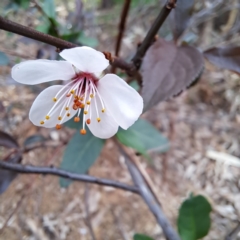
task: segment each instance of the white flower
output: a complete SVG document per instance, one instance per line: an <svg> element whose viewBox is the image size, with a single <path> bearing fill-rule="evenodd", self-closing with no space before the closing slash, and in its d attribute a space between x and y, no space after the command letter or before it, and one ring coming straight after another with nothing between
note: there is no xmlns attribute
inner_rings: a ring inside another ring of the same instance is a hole
<svg viewBox="0 0 240 240"><path fill-rule="evenodd" d="M97 77L102 71L108 67L109 61L105 58L104 54L88 47L77 47L71 49L63 50L59 55L67 61L39 60L32 60L23 62L14 66L12 70L12 78L18 82L31 85L57 80L71 80L65 86L57 85L51 86L41 92L35 100L30 110L29 117L33 124L50 128L52 127L61 128L61 124L73 117L75 122L80 122L80 112L83 111L83 125L81 130L81 134L86 134L85 124L86 122L93 135L100 138L108 138L114 135L118 130L119 126L126 129L132 125L139 117L142 112L143 106L143 101L141 96L123 80L114 74L107 74L100 79Z"/></svg>

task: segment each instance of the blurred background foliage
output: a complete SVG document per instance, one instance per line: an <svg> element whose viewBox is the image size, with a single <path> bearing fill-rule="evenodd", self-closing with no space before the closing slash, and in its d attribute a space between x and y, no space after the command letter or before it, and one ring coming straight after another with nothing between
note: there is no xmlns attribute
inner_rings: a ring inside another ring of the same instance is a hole
<svg viewBox="0 0 240 240"><path fill-rule="evenodd" d="M177 99L158 105L147 113L127 131L120 129L116 137L122 143L134 149L141 156L142 163L158 188L160 197L171 222L175 225L183 240L193 240L201 238L210 233L205 239L223 239L238 222L240 209L239 202L239 184L240 172L237 164L231 162L229 156L236 156L238 161L240 157L239 138L240 107L239 94L240 81L238 75L207 63L199 84ZM121 157L115 156L117 151L112 142L97 139L89 132L84 141L78 132L80 126L71 121L67 122L63 131L59 132L34 127L28 120L28 111L33 100L39 92L51 83L27 87L20 86L10 78L10 67L23 60L42 58L59 59L55 48L30 39L1 31L0 39L1 92L0 90L1 129L10 133L22 147L37 143L48 142L50 147L44 152L38 151L26 154L23 163L48 165L53 164L78 173L90 173L102 177L110 177L126 182L130 181ZM50 178L18 176L17 181L0 197L1 205L0 226L4 226L10 216L14 215L18 204L23 206L8 228L0 238L12 240L25 234L31 239L35 239L42 234L48 239L76 239L80 236L85 239L92 239L85 220L86 216L83 201L86 196L85 185L75 184L62 179L55 181ZM114 52L123 0L75 0L70 1L56 0L18 0L12 1L0 0L0 15L14 21L77 44L82 44L104 51ZM178 43L186 42L202 50L217 46L227 46L239 43L239 0L223 1L195 1L179 0L183 11L177 14L173 12L158 34L168 40L178 40ZM127 236L137 240L163 239L162 231L139 198L107 188L100 190L95 186L89 199L90 211L97 239L121 239ZM130 60L165 1L153 0L132 0L122 48L120 55L126 60ZM16 178L16 174L6 175L10 178L3 177L5 173L0 176L1 194L5 191L12 180ZM227 152L228 166L218 162L221 157L209 157L212 149L219 154ZM184 200L190 191L207 195L210 199L191 194ZM136 80L130 83L138 91L140 87ZM120 70L118 74L125 79L130 78ZM4 157L6 150L1 147L0 155ZM91 148L84 148L91 141ZM168 153L171 141L173 146ZM212 221L212 227L210 223L210 212ZM151 237L135 232L145 233ZM60 189L59 185L68 189Z"/></svg>

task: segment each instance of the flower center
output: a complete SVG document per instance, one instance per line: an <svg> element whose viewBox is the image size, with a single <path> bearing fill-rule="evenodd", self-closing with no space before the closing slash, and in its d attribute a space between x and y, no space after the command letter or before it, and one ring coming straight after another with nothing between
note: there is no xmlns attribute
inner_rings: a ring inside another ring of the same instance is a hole
<svg viewBox="0 0 240 240"><path fill-rule="evenodd" d="M56 117L56 112L59 112L57 119L53 119L57 121L56 129L60 129L63 122L67 118L71 116L72 114L77 113L73 120L76 122L80 122L80 115L83 110L83 126L79 133L86 135L85 123L90 125L92 121L101 122L99 115L100 110L103 114L105 111L104 102L97 88L97 83L98 79L91 74L87 73L80 73L75 76L71 81L60 89L56 95L51 99L55 102L53 106L47 114L44 120L40 121L40 124L44 125L45 121L51 120L54 114ZM97 119L92 119L92 111L95 107ZM89 106L93 104L93 107Z"/></svg>

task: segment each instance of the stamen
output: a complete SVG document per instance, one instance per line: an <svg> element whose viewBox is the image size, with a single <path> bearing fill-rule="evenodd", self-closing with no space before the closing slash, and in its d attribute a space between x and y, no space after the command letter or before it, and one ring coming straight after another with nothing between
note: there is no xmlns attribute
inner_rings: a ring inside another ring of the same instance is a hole
<svg viewBox="0 0 240 240"><path fill-rule="evenodd" d="M40 124L43 125L44 123L44 121L40 121Z"/></svg>
<svg viewBox="0 0 240 240"><path fill-rule="evenodd" d="M88 112L89 111L84 111L85 116Z"/></svg>
<svg viewBox="0 0 240 240"><path fill-rule="evenodd" d="M56 96L55 98L54 96L53 101L56 102L57 100Z"/></svg>
<svg viewBox="0 0 240 240"><path fill-rule="evenodd" d="M80 120L80 118L79 117L75 117L74 120L74 122L79 122Z"/></svg>
<svg viewBox="0 0 240 240"><path fill-rule="evenodd" d="M62 118L60 115L58 118L59 121L63 119Z"/></svg>
<svg viewBox="0 0 240 240"><path fill-rule="evenodd" d="M50 116L50 115L55 108L56 110L56 104L58 103L55 103L48 113L47 115ZM69 91L68 90L66 91L65 92L58 100L59 103L60 101L64 96L65 98L65 94ZM61 91L60 89L59 93ZM58 94L57 93L57 95L58 95ZM60 115L61 115L61 114L60 113Z"/></svg>
<svg viewBox="0 0 240 240"><path fill-rule="evenodd" d="M85 129L81 129L80 132L83 136L84 135L86 134L86 130Z"/></svg>
<svg viewBox="0 0 240 240"><path fill-rule="evenodd" d="M59 130L61 129L61 125L60 124L56 124L56 129Z"/></svg>
<svg viewBox="0 0 240 240"><path fill-rule="evenodd" d="M94 98L95 108L96 108L97 118L99 118L98 108L97 105L96 98ZM96 93L94 88L92 88L94 92L94 95Z"/></svg>
<svg viewBox="0 0 240 240"><path fill-rule="evenodd" d="M70 103L72 99L73 95L71 95L71 96L67 101L66 107L64 106L65 104L63 106L60 112L60 117L62 114L64 109L68 111L69 109ZM80 83L78 82L73 86L73 90L74 89L79 86ZM67 113L68 118L70 115L70 113ZM63 118L61 122L60 122L61 124L64 119L65 118Z"/></svg>
<svg viewBox="0 0 240 240"><path fill-rule="evenodd" d="M78 107L75 103L73 106L74 111L75 110L79 109L78 108Z"/></svg>
<svg viewBox="0 0 240 240"><path fill-rule="evenodd" d="M45 119L48 120L50 119L50 116L48 115L46 115Z"/></svg>
<svg viewBox="0 0 240 240"><path fill-rule="evenodd" d="M89 124L91 123L91 120L89 119L87 119L86 123Z"/></svg>
<svg viewBox="0 0 240 240"><path fill-rule="evenodd" d="M73 94L74 94L75 90L71 90L70 93Z"/></svg>
<svg viewBox="0 0 240 240"><path fill-rule="evenodd" d="M95 96L92 94L90 94L90 98L93 98Z"/></svg>
<svg viewBox="0 0 240 240"><path fill-rule="evenodd" d="M86 105L90 105L90 101L85 102L88 104Z"/></svg>
<svg viewBox="0 0 240 240"><path fill-rule="evenodd" d="M106 112L105 111L105 109L102 109L102 113Z"/></svg>
<svg viewBox="0 0 240 240"><path fill-rule="evenodd" d="M102 109L105 109L103 101L99 92L96 86L95 86L91 83L94 89L94 91L95 89L100 100L102 107Z"/></svg>
<svg viewBox="0 0 240 240"><path fill-rule="evenodd" d="M85 104L81 103L79 107L82 109L85 107Z"/></svg>
<svg viewBox="0 0 240 240"><path fill-rule="evenodd" d="M99 122L102 120L98 117L97 120Z"/></svg>
<svg viewBox="0 0 240 240"><path fill-rule="evenodd" d="M81 100L80 97L82 90L84 82L83 78L82 80L81 78L79 86L78 85L77 97L78 95L77 99L80 100Z"/></svg>
<svg viewBox="0 0 240 240"><path fill-rule="evenodd" d="M70 81L69 83L63 86L63 89L62 87L56 95L55 98L59 97L58 96L65 88L74 83L74 81ZM64 95L65 95L65 94L64 93Z"/></svg>

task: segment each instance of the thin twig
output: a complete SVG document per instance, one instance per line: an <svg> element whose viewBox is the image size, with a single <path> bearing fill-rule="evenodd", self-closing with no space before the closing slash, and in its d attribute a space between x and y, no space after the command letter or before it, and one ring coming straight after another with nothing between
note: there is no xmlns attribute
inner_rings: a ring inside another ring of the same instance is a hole
<svg viewBox="0 0 240 240"><path fill-rule="evenodd" d="M86 214L85 222L87 226L89 229L89 230L92 240L96 240L96 238L92 227L90 215L89 208L89 194L90 188L89 190L89 185L87 182L85 185L84 199Z"/></svg>
<svg viewBox="0 0 240 240"><path fill-rule="evenodd" d="M0 235L3 234L4 231L8 224L8 223L13 216L18 210L22 203L26 195L24 194L23 194L20 199L17 203L15 208L14 209L8 217L0 230Z"/></svg>
<svg viewBox="0 0 240 240"><path fill-rule="evenodd" d="M237 226L226 236L225 240L233 240L237 239L237 236L240 231L240 222L238 222Z"/></svg>
<svg viewBox="0 0 240 240"><path fill-rule="evenodd" d="M61 177L76 181L87 182L96 184L100 185L109 186L121 189L135 193L139 193L138 188L126 184L111 180L107 179L103 179L83 174L80 174L69 172L68 171L53 167L44 167L28 165L17 164L8 162L0 161L0 168L13 171L24 174L47 174Z"/></svg>
<svg viewBox="0 0 240 240"><path fill-rule="evenodd" d="M164 23L167 17L173 8L175 7L177 0L168 0L164 7L163 7L155 21L141 44L132 60L132 61L138 70L139 69L141 65L142 59L150 46L153 42L155 37L163 23Z"/></svg>
<svg viewBox="0 0 240 240"><path fill-rule="evenodd" d="M115 56L118 57L120 51L122 39L125 28L127 16L129 11L131 0L125 0L124 3L121 15L121 17L118 28L118 34L116 44L115 52ZM111 72L114 73L116 72L116 68L113 64Z"/></svg>
<svg viewBox="0 0 240 240"><path fill-rule="evenodd" d="M118 29L119 29L117 40L115 52L115 55L118 56L119 54L119 53L121 46L122 39L125 27L126 21L130 6L131 0L125 0L124 3L124 5L122 11L121 18Z"/></svg>
<svg viewBox="0 0 240 240"><path fill-rule="evenodd" d="M113 209L111 210L115 221L115 225L117 226L119 233L123 239L123 240L127 240L129 239L128 235L124 229L124 227L122 223L120 218L121 216L121 210L119 209Z"/></svg>

